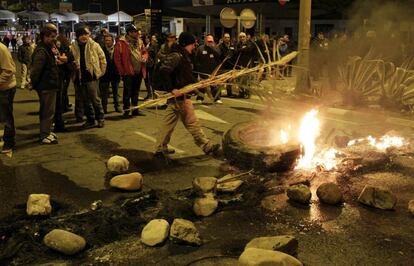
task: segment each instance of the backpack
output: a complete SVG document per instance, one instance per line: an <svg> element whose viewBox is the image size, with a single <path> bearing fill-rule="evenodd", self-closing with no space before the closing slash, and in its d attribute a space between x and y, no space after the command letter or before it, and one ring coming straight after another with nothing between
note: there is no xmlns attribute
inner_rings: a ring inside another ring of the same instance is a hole
<svg viewBox="0 0 414 266"><path fill-rule="evenodd" d="M153 90L165 91L165 88L163 88L163 78L161 74L160 73L160 69L165 66L168 66L173 58L178 54L182 58L182 54L176 51L172 51L157 59L156 63L155 64L153 74L151 78L151 83Z"/></svg>

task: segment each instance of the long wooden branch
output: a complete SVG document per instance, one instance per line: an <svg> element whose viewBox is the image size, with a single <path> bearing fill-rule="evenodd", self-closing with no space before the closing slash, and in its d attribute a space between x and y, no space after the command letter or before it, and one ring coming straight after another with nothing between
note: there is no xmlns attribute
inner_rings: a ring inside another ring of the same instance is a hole
<svg viewBox="0 0 414 266"><path fill-rule="evenodd" d="M285 65L293 60L299 53L295 51L290 53L277 61L262 64L252 68L247 68L238 70L234 69L219 75L213 76L207 79L202 80L196 83L188 85L178 90L183 94L187 94L196 90L205 88L209 86L215 86L220 85L227 82L228 80L233 79L249 74L254 73L262 69ZM138 106L133 107L128 110L123 111L129 111L146 107L154 106L160 103L164 102L169 99L174 98L174 95L170 93L165 94L160 96L157 99L149 100Z"/></svg>

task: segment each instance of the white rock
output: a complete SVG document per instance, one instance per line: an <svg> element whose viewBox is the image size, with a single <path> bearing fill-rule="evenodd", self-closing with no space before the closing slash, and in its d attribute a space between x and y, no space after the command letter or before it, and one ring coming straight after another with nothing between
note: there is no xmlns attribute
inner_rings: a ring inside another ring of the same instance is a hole
<svg viewBox="0 0 414 266"><path fill-rule="evenodd" d="M194 190L198 192L207 193L215 190L216 189L217 179L218 178L212 177L198 177L193 180L193 186Z"/></svg>
<svg viewBox="0 0 414 266"><path fill-rule="evenodd" d="M112 156L107 162L107 167L110 172L116 174L120 174L125 173L128 171L129 167L129 162L125 157L116 155L114 156Z"/></svg>
<svg viewBox="0 0 414 266"><path fill-rule="evenodd" d="M414 216L414 199L412 200L410 200L408 204L408 209L410 213Z"/></svg>
<svg viewBox="0 0 414 266"><path fill-rule="evenodd" d="M172 240L180 243L180 242L192 245L197 245L197 246L201 245L201 241L198 230L196 228L194 224L190 221L183 219L182 219L176 218L178 219L174 219L172 226L171 224L170 233L170 239Z"/></svg>
<svg viewBox="0 0 414 266"><path fill-rule="evenodd" d="M170 227L168 222L166 220L162 219L154 219L149 222L143 229L141 235L141 241L145 244L149 246L154 246L158 244L163 243L167 238L169 234Z"/></svg>
<svg viewBox="0 0 414 266"><path fill-rule="evenodd" d="M136 172L128 174L120 175L113 177L110 181L110 186L113 187L120 189L129 191L133 191L141 189L143 184L143 177L140 173Z"/></svg>
<svg viewBox="0 0 414 266"><path fill-rule="evenodd" d="M391 191L381 188L369 186L365 186L363 190L359 196L358 199L359 202L369 206L381 209L388 210L394 209L395 206L397 202L397 198L396 197Z"/></svg>
<svg viewBox="0 0 414 266"><path fill-rule="evenodd" d="M80 236L70 232L63 230L59 229L55 229L46 234L43 240L45 245L52 249L60 252L67 255L73 255L77 253L85 248L86 242L84 238Z"/></svg>
<svg viewBox="0 0 414 266"><path fill-rule="evenodd" d="M297 239L293 236L289 235L279 235L281 236L264 237L260 237L252 239L246 246L245 249L250 248L254 248L270 250L283 252L288 254L293 255L297 253L298 243Z"/></svg>
<svg viewBox="0 0 414 266"><path fill-rule="evenodd" d="M278 251L274 251L254 248L246 248L239 258L239 266L301 266L303 265L300 261L293 257L287 254Z"/></svg>
<svg viewBox="0 0 414 266"><path fill-rule="evenodd" d="M208 194L204 196L206 197L201 198L197 198L194 202L193 208L194 212L197 216L209 216L214 213L218 206L218 201L215 199L213 194Z"/></svg>
<svg viewBox="0 0 414 266"><path fill-rule="evenodd" d="M28 198L27 204L27 208L26 210L28 215L47 215L51 214L52 208L50 202L50 195L46 194L30 194Z"/></svg>
<svg viewBox="0 0 414 266"><path fill-rule="evenodd" d="M287 195L291 200L304 204L308 204L310 200L312 195L310 190L308 186L301 184L297 184L299 185L294 185L289 187L287 191Z"/></svg>
<svg viewBox="0 0 414 266"><path fill-rule="evenodd" d="M323 203L330 204L334 205L339 203L342 201L343 197L342 193L337 184L330 182L329 183L325 183L320 185L317 190L317 195L318 197Z"/></svg>

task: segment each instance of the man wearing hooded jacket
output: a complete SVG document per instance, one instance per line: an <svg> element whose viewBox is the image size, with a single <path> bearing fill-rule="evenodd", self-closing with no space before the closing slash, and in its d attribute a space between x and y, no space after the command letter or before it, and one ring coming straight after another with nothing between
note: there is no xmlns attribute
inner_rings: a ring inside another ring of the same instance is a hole
<svg viewBox="0 0 414 266"><path fill-rule="evenodd" d="M200 123L196 115L191 101L187 95L180 92L179 89L196 81L193 75L193 67L191 55L195 47L195 39L193 35L187 32L182 32L179 37L179 44L173 44L171 48L170 53L160 66L160 75L162 79L163 87L166 91L173 94L174 98L168 100L168 104L157 144L155 155L163 157L169 153L175 152L167 147L175 127L180 118L186 128L192 135L196 144L207 154L217 155L220 150L220 144L213 144L211 140L207 138L205 134L201 128Z"/></svg>
<svg viewBox="0 0 414 266"><path fill-rule="evenodd" d="M148 57L148 53L143 42L140 38L140 31L132 24L126 28L127 35L119 39L115 46L114 53L114 59L116 67L123 80L124 85L123 98L123 102L124 116L125 118L129 117L131 105L134 107L138 106L138 101L139 91L142 81L142 79L146 77L146 64ZM132 111L132 116L142 115L136 108Z"/></svg>

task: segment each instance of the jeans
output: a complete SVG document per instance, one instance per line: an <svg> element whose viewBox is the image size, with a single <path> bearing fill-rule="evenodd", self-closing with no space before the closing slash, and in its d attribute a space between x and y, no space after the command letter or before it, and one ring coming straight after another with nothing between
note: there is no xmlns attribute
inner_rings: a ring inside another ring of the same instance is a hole
<svg viewBox="0 0 414 266"><path fill-rule="evenodd" d="M63 81L62 82L62 98L63 108L63 112L67 112L69 108L69 102L68 89L70 82L70 77L64 77Z"/></svg>
<svg viewBox="0 0 414 266"><path fill-rule="evenodd" d="M55 129L61 129L65 127L63 118L64 106L65 105L63 101L63 94L62 90L58 90L56 94L56 106L54 120L55 125Z"/></svg>
<svg viewBox="0 0 414 266"><path fill-rule="evenodd" d="M107 110L107 107L109 95L109 87L111 84L114 106L115 108L119 107L118 93L119 81L117 80L108 81L104 81L100 80L99 82L100 96L102 101L102 105L104 110Z"/></svg>
<svg viewBox="0 0 414 266"><path fill-rule="evenodd" d="M15 88L7 90L4 91L0 91L0 122L5 124L4 129L3 141L5 146L13 147L15 144L15 135L16 133L14 124L13 109L13 102L16 90Z"/></svg>
<svg viewBox="0 0 414 266"><path fill-rule="evenodd" d="M85 109L84 102L82 94L82 88L78 81L74 83L75 93L75 106L74 110L75 116L77 120L82 120L85 113Z"/></svg>
<svg viewBox="0 0 414 266"><path fill-rule="evenodd" d="M82 83L80 85L81 94L83 105L85 109L85 114L89 122L94 122L95 120L99 121L103 121L104 119L104 113L101 100L98 93L98 82L99 81L95 80L94 81Z"/></svg>
<svg viewBox="0 0 414 266"><path fill-rule="evenodd" d="M39 96L40 104L39 116L40 122L40 139L44 139L50 135L56 108L56 99L58 90L46 90L42 91L37 91Z"/></svg>
<svg viewBox="0 0 414 266"><path fill-rule="evenodd" d="M138 106L138 95L141 84L143 78L141 74L135 74L137 75L129 76L124 76L123 79L124 83L123 100L123 107L124 111L129 109L131 106Z"/></svg>
<svg viewBox="0 0 414 266"><path fill-rule="evenodd" d="M20 88L26 88L26 87L30 82L30 72L28 68L28 65L22 63L21 66L21 81Z"/></svg>

